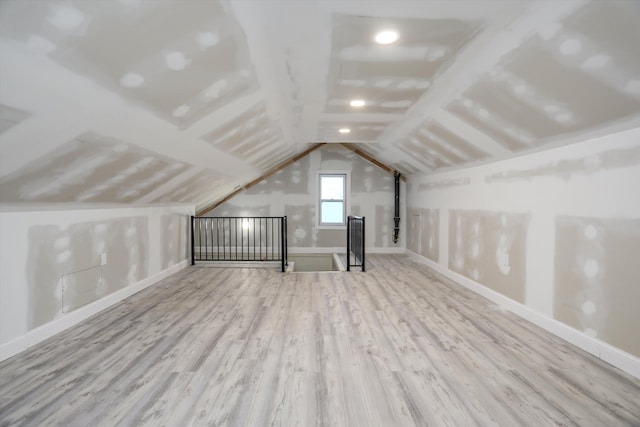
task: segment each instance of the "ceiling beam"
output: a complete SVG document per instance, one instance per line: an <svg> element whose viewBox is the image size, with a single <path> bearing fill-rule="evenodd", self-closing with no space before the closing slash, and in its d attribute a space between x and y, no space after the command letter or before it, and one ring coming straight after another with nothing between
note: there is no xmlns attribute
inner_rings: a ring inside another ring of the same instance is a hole
<svg viewBox="0 0 640 427"><path fill-rule="evenodd" d="M348 143L341 143L342 146L348 149L356 154L361 157L370 162L389 173L394 174L396 170L379 161L370 155L362 151L353 145ZM401 180L406 183L406 176L401 174Z"/></svg>
<svg viewBox="0 0 640 427"><path fill-rule="evenodd" d="M196 212L196 216L202 216L212 210L226 202L242 191L247 190L290 165L303 158L312 152L324 145L326 143L316 143L307 149L300 153L299 153L275 167L271 169L262 175L243 186L235 190L223 198L207 206Z"/></svg>

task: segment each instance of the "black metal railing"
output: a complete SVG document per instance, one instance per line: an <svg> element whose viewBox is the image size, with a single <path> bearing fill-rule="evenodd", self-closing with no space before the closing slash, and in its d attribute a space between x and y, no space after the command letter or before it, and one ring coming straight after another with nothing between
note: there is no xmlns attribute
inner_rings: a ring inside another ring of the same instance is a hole
<svg viewBox="0 0 640 427"><path fill-rule="evenodd" d="M191 265L198 261L221 261L232 262L255 261L280 261L283 273L288 265L287 234L287 217L197 217L191 216Z"/></svg>
<svg viewBox="0 0 640 427"><path fill-rule="evenodd" d="M361 267L361 271L365 272L365 217L349 216L347 222L347 271L351 271L351 267ZM354 262L352 265L352 253Z"/></svg>

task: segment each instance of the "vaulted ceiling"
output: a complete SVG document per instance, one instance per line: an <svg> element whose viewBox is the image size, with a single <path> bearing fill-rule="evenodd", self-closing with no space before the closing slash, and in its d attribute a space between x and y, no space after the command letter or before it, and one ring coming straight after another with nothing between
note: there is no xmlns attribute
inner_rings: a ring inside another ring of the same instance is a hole
<svg viewBox="0 0 640 427"><path fill-rule="evenodd" d="M531 1L322 1L112 0L3 0L0 4L0 203L191 203L201 208L215 201L318 142L347 142L406 175L432 173L511 157L640 126L640 1ZM374 37L381 30L396 30L399 40L387 45L376 44ZM351 107L350 100L364 100L363 107Z"/></svg>

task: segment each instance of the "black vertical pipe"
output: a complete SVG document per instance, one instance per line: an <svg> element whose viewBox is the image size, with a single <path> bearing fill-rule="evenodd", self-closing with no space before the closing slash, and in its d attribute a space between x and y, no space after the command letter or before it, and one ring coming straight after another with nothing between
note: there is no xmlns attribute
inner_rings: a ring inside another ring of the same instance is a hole
<svg viewBox="0 0 640 427"><path fill-rule="evenodd" d="M399 237L400 210L400 179L401 175L397 170L394 174L395 199L394 214L394 226L393 243L398 243Z"/></svg>
<svg viewBox="0 0 640 427"><path fill-rule="evenodd" d="M347 271L350 271L350 265L351 267L350 259L350 255L351 247L350 249L351 241L351 217L350 215L347 219Z"/></svg>

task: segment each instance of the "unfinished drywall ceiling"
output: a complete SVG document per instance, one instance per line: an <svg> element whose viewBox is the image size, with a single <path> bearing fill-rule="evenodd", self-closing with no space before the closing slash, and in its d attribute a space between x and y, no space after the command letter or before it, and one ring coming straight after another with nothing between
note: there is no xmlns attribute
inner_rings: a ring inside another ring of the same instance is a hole
<svg viewBox="0 0 640 427"><path fill-rule="evenodd" d="M187 203L206 207L317 142L357 142L362 151L408 175L457 169L567 144L640 126L640 4L636 1L402 1L114 0L5 0L0 3L0 203L104 202L109 203ZM373 39L383 29L397 32L398 40L382 46ZM109 141L127 150L113 152ZM96 141L84 143L88 134Z"/></svg>
<svg viewBox="0 0 640 427"><path fill-rule="evenodd" d="M243 31L227 5L217 1L7 1L0 4L0 56L0 103L2 163L0 169L0 203L185 203L204 206L305 147L283 139L276 119L268 114ZM235 139L225 140L229 135L238 135ZM245 119L252 114L253 122Z"/></svg>
<svg viewBox="0 0 640 427"><path fill-rule="evenodd" d="M467 21L448 19L397 18L391 19L357 15L333 14L331 20L332 31L331 58L328 71L327 91L324 112L348 115L355 110L349 103L353 100L361 100L364 105L358 108L367 113L404 114L425 92L453 59L479 30L481 21ZM336 134L336 121L321 121L318 126L317 139L321 141L375 141L385 127L378 123L374 123L376 132L369 129L370 123L354 125L341 125L352 130L348 135ZM391 27L401 34L402 40L397 46L387 46L374 43L372 38L377 32Z"/></svg>
<svg viewBox="0 0 640 427"><path fill-rule="evenodd" d="M152 153L133 145L91 134L84 134L0 180L0 190L3 200L13 202L36 201L59 202L104 202L115 201L125 203L130 203L165 183L186 170L188 166L184 163L160 158Z"/></svg>

